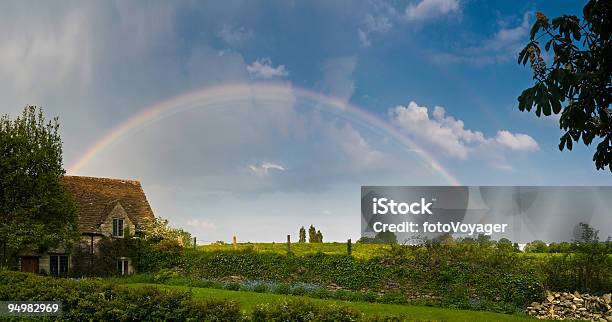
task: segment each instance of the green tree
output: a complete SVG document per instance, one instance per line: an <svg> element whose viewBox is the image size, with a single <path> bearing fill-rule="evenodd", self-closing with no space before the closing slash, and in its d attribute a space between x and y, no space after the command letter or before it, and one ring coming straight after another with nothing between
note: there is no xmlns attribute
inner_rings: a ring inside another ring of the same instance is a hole
<svg viewBox="0 0 612 322"><path fill-rule="evenodd" d="M491 236L489 235L479 234L476 239L476 241L479 245L484 246L489 246L493 245L493 242L491 240Z"/></svg>
<svg viewBox="0 0 612 322"><path fill-rule="evenodd" d="M306 231L304 227L302 226L299 231L299 243L305 243L306 241Z"/></svg>
<svg viewBox="0 0 612 322"><path fill-rule="evenodd" d="M316 243L317 241L316 228L312 225L311 224L308 231L309 243Z"/></svg>
<svg viewBox="0 0 612 322"><path fill-rule="evenodd" d="M358 243L369 244L398 244L397 236L392 232L380 232L375 235L375 237L365 237L367 236L362 237L357 241Z"/></svg>
<svg viewBox="0 0 612 322"><path fill-rule="evenodd" d="M5 262L21 251L44 251L50 248L63 246L69 248L78 236L76 211L71 197L59 182L65 172L62 166L62 142L58 131L59 127L58 119L46 122L40 109L29 105L18 118L11 120L7 114L0 118L0 246L6 249Z"/></svg>
<svg viewBox="0 0 612 322"><path fill-rule="evenodd" d="M192 237L190 233L180 228L174 228L169 226L169 222L167 219L160 217L156 217L147 230L145 234L145 238L157 243L161 242L170 243L174 243L180 247L189 246L193 246Z"/></svg>
<svg viewBox="0 0 612 322"><path fill-rule="evenodd" d="M496 244L497 249L502 251L509 252L513 252L514 250L512 242L508 239L506 238L502 238L498 240Z"/></svg>
<svg viewBox="0 0 612 322"><path fill-rule="evenodd" d="M375 237L376 242L378 243L393 244L398 244L397 237L393 232L389 232L387 231L385 232L379 232Z"/></svg>
<svg viewBox="0 0 612 322"><path fill-rule="evenodd" d="M522 111L531 111L534 105L537 116L561 113L559 125L565 132L560 139L559 149L572 149L573 143L581 139L585 145L590 145L595 139L599 140L593 159L598 170L607 167L612 171L612 114L609 108L612 97L611 85L612 77L612 46L611 42L612 28L612 2L607 0L591 0L584 6L582 20L572 15L564 15L550 20L542 13L537 13L537 19L531 28L530 41L518 55L518 63L526 65L529 60L532 69L535 85L524 90L518 98L519 103L518 108ZM546 52L552 50L552 62L547 63L542 57L540 44L542 41Z"/></svg>
<svg viewBox="0 0 612 322"><path fill-rule="evenodd" d="M546 243L540 240L536 240L526 244L524 250L525 253L548 253L548 247Z"/></svg>
<svg viewBox="0 0 612 322"><path fill-rule="evenodd" d="M322 243L323 241L323 236L320 230L318 230L316 234L316 239L317 243Z"/></svg>
<svg viewBox="0 0 612 322"><path fill-rule="evenodd" d="M575 241L577 243L585 243L596 242L600 241L598 236L599 230L597 230L589 225L585 223L580 222L574 234L578 235L574 237L577 237Z"/></svg>

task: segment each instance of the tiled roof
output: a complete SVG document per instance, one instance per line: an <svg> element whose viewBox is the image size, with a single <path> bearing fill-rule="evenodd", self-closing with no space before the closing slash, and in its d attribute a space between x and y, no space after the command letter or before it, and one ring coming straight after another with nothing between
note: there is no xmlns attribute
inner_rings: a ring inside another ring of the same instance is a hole
<svg viewBox="0 0 612 322"><path fill-rule="evenodd" d="M137 230L142 230L155 217L139 181L116 179L75 176L64 176L61 181L70 193L71 193L76 204L79 221L79 230L83 233L100 233L99 226L108 216L117 203L119 202L126 212L131 221L136 225Z"/></svg>

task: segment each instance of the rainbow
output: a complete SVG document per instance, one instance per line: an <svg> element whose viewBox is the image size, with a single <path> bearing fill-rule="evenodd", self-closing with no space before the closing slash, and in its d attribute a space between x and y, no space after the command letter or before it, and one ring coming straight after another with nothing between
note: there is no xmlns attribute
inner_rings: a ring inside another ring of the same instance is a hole
<svg viewBox="0 0 612 322"><path fill-rule="evenodd" d="M416 151L422 160L450 184L455 185L460 185L459 181L433 157L433 155L397 130L388 123L353 105L344 100L325 95L321 93L297 87L274 83L256 83L254 84L232 84L207 87L180 95L165 101L153 104L145 108L114 127L93 144L69 166L68 174L76 174L91 160L98 154L114 142L136 129L182 111L214 105L239 100L266 100L288 102L294 102L297 97L317 102L317 107L329 107L331 112L340 115L350 114L365 124L376 129L380 130L411 150Z"/></svg>

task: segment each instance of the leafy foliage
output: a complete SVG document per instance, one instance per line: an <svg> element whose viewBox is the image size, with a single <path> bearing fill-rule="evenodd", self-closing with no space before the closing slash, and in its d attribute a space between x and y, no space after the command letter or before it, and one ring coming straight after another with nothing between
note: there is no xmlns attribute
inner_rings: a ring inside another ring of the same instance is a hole
<svg viewBox="0 0 612 322"><path fill-rule="evenodd" d="M192 237L190 233L179 228L174 228L169 226L169 222L167 219L160 217L156 217L150 228L145 232L145 238L157 242L165 241L167 243L176 243L176 245L181 247L186 246L191 246L193 242L192 241Z"/></svg>
<svg viewBox="0 0 612 322"><path fill-rule="evenodd" d="M323 236L320 230L316 230L316 228L312 225L310 225L308 232L308 239L309 243L322 243L323 241Z"/></svg>
<svg viewBox="0 0 612 322"><path fill-rule="evenodd" d="M141 241L126 234L126 238L117 238L103 237L95 244L96 249L93 255L91 253L90 244L82 242L75 245L72 255L72 260L73 266L71 270L71 275L78 276L109 276L117 274L117 259L123 257L137 258L138 254L138 243Z"/></svg>
<svg viewBox="0 0 612 322"><path fill-rule="evenodd" d="M246 287L239 281L266 281L259 284L257 291L276 292L277 287L268 283L281 283L287 286L278 287L280 294L293 294L324 298L368 301L364 295L384 292L382 296L366 297L373 301L391 303L404 303L415 301L421 304L489 311L512 312L533 301L541 300L544 290L601 293L609 291L612 287L612 243L606 242L588 243L568 243L570 252L566 255L539 253L524 253L508 240L494 241L484 238L439 241L434 241L418 246L408 246L395 244L375 245L357 243L354 247L365 247L370 255L353 257L346 254L346 244L337 244L338 249L344 248L344 254L307 253L302 250L290 254L275 252L273 248L266 248L262 251L254 251L255 247L264 247L259 244L237 250L208 250L204 245L198 250L185 249L176 253L155 252L142 258L148 262L155 259L148 267L152 269L173 268L181 277L169 279L182 285L196 286L203 283L226 289L240 289ZM301 245L310 248L335 250L333 243ZM431 294L431 298L415 300L407 298L405 294ZM534 250L547 252L549 248L544 242L538 242ZM328 292L324 288L331 285L342 288L342 292ZM222 281L230 277L232 282L215 286L215 280ZM282 252L284 248L282 243L277 250ZM309 285L320 285L322 289Z"/></svg>
<svg viewBox="0 0 612 322"><path fill-rule="evenodd" d="M565 132L560 139L559 149L572 149L574 143L581 139L585 145L590 145L597 137L600 141L593 157L597 170L607 167L612 171L612 113L609 108L612 97L611 83L612 79L612 2L604 0L591 0L584 6L582 22L578 17L571 15L564 15L551 20L542 13L537 13L537 19L531 28L530 41L518 55L518 63L526 65L529 60L533 72L534 86L524 90L518 98L519 103L518 108L522 111L530 111L535 106L535 113L538 117L542 115L561 114L559 125ZM544 48L548 53L552 48L553 60L549 66L542 57L540 41L544 42Z"/></svg>
<svg viewBox="0 0 612 322"><path fill-rule="evenodd" d="M546 253L548 252L548 248L546 243L540 240L537 240L526 244L524 250L527 253Z"/></svg>
<svg viewBox="0 0 612 322"><path fill-rule="evenodd" d="M398 244L397 237L393 232L384 231L386 232L381 232L377 233L375 237L372 238L368 237L361 237L358 242L360 243L371 244Z"/></svg>
<svg viewBox="0 0 612 322"><path fill-rule="evenodd" d="M272 252L257 252L251 249L232 251L204 251L185 249L179 253L164 255L162 251L141 257L148 262L153 258L159 261L149 267L154 269L172 268L186 277L190 286L201 280L222 280L232 276L232 282L221 287L227 289L231 284L235 290L244 287L233 279L238 278L249 281L267 281L277 283L315 285L340 287L350 293L335 292L328 294L315 288L311 292L304 287L279 288L291 294L336 298L346 300L373 300L392 303L405 303L411 300L404 294L435 294L423 304L511 312L531 301L539 300L543 293L543 278L538 269L539 263L537 259L521 258L522 253L517 253L512 249L497 248L494 243L483 244L459 242L451 245L435 243L419 246L406 246L396 245L386 254L365 259L361 259L346 255L331 255L320 253L297 256L293 254L284 255ZM380 298L363 296L372 293L385 292ZM272 287L267 287L266 291L271 291Z"/></svg>
<svg viewBox="0 0 612 322"><path fill-rule="evenodd" d="M46 122L40 109L33 106L27 106L21 116L11 120L6 114L0 118L0 245L8 247L8 258L23 250L41 251L60 246L69 247L78 235L76 211L72 200L59 181L65 172L62 166L62 142L58 131L59 125L57 118L52 121Z"/></svg>
<svg viewBox="0 0 612 322"><path fill-rule="evenodd" d="M94 281L77 281L64 279L44 277L24 273L0 271L0 301L23 301L27 300L42 301L61 300L63 305L63 314L57 318L61 321L239 321L243 318L237 303L225 300L218 300L194 301L189 293L185 292L160 290L152 287L146 288L127 288Z"/></svg>
<svg viewBox="0 0 612 322"><path fill-rule="evenodd" d="M362 316L359 312L344 306L335 305L321 306L315 305L311 302L300 300L294 300L275 304L274 305L266 304L259 305L253 310L252 317L252 321L276 321L280 322L285 321L335 321L342 322L357 321Z"/></svg>
<svg viewBox="0 0 612 322"><path fill-rule="evenodd" d="M148 286L131 288L96 280L72 280L37 276L30 274L0 270L0 301L10 300L15 301L36 300L40 301L61 300L63 305L63 314L53 320L60 321L242 321L246 322L251 321L403 321L401 317L387 316L381 317L375 316L367 317L354 309L342 305L332 304L316 304L311 301L297 300L288 300L274 304L262 304L256 307L251 314L241 312L238 303L226 300L194 299L192 293ZM258 290L262 284L256 284L253 289Z"/></svg>

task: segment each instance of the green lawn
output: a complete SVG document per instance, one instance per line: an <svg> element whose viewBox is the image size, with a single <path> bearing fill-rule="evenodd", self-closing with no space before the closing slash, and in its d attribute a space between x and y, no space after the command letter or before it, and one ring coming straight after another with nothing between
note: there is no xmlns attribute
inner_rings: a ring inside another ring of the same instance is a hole
<svg viewBox="0 0 612 322"><path fill-rule="evenodd" d="M133 284L124 284L129 287L141 287L147 285L163 288L170 288L191 291L195 299L205 299L209 298L218 299L227 299L236 301L240 303L242 309L249 312L258 304L279 302L287 298L301 299L314 302L320 304L339 304L351 307L367 315L402 315L407 316L412 319L425 320L466 321L532 321L535 319L522 315L510 315L479 311L456 310L421 306L399 305L374 303L360 302L348 302L344 301L315 299L301 296L284 295L239 291L233 291L203 288L195 288L183 286L172 286L152 284L131 283Z"/></svg>

